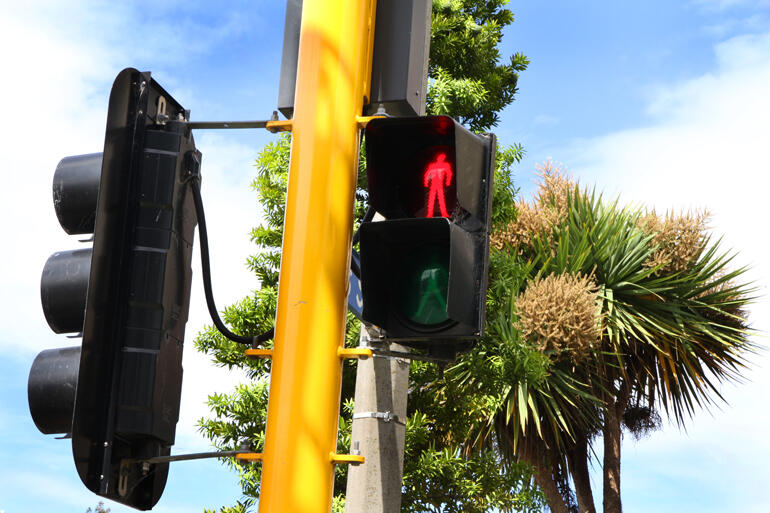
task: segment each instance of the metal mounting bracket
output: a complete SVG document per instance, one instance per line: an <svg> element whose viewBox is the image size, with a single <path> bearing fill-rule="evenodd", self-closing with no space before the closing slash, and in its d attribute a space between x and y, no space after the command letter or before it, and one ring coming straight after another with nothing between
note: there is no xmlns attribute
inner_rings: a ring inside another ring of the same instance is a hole
<svg viewBox="0 0 770 513"><path fill-rule="evenodd" d="M293 124L293 120L279 120L277 111L274 111L272 117L268 120L236 121L190 121L186 122L186 126L190 129L266 129L273 133L292 130Z"/></svg>
<svg viewBox="0 0 770 513"><path fill-rule="evenodd" d="M365 462L365 458L361 455L351 454L342 454L330 453L330 459L331 463L337 465L342 464L359 465Z"/></svg>
<svg viewBox="0 0 770 513"><path fill-rule="evenodd" d="M360 129L365 128L369 121L379 118L388 117L387 115L377 113L377 115L369 116L356 116L356 121Z"/></svg>
<svg viewBox="0 0 770 513"><path fill-rule="evenodd" d="M405 426L406 424L404 420L400 417L396 415L389 411L385 412L359 412L353 414L353 420L360 419L370 418L374 418L382 420L387 423L392 422Z"/></svg>
<svg viewBox="0 0 770 513"><path fill-rule="evenodd" d="M255 461L263 461L263 453L245 452L240 452L234 456L235 458L242 461L254 462Z"/></svg>
<svg viewBox="0 0 770 513"><path fill-rule="evenodd" d="M238 458L240 455L247 454L258 454L256 453L249 453L243 450L235 450L231 451L224 451L208 452L174 455L135 459L122 459L122 465L127 465L132 463L153 464L167 463L179 461L185 461L201 459L215 458L234 457Z"/></svg>
<svg viewBox="0 0 770 513"><path fill-rule="evenodd" d="M273 353L273 349L265 349L261 348L259 349L249 349L245 350L245 356L248 358L258 359L259 358L272 358Z"/></svg>
<svg viewBox="0 0 770 513"><path fill-rule="evenodd" d="M373 352L371 348L358 347L354 348L349 348L339 347L337 351L338 357L345 359L366 359L373 356Z"/></svg>

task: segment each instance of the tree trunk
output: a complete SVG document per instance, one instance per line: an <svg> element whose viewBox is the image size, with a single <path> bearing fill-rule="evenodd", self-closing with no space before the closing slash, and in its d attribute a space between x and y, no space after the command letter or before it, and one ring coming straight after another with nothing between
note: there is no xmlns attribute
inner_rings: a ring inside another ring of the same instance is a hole
<svg viewBox="0 0 770 513"><path fill-rule="evenodd" d="M570 474L574 483L576 496L580 513L596 513L595 506L590 481L590 476L588 466L588 440L586 436L579 436L573 449L568 452L567 456L570 469Z"/></svg>
<svg viewBox="0 0 770 513"><path fill-rule="evenodd" d="M524 446L520 445L517 454L518 460L526 463L532 466L534 470L534 480L536 485L541 489L545 496L552 513L570 513L553 477L553 471L550 464L546 463L550 460L548 452L550 452L542 442L531 440Z"/></svg>
<svg viewBox="0 0 770 513"><path fill-rule="evenodd" d="M625 407L625 401L618 401L618 403L611 402L607 405L604 415L603 433L604 437L603 486L603 507L604 513L622 513L622 508L620 490L621 427L620 421Z"/></svg>
<svg viewBox="0 0 770 513"><path fill-rule="evenodd" d="M552 513L569 513L569 511L559 490L553 478L553 475L550 467L546 467L539 459L537 462L530 462L533 466L535 471L534 474L535 483L538 485L545 495L550 509Z"/></svg>

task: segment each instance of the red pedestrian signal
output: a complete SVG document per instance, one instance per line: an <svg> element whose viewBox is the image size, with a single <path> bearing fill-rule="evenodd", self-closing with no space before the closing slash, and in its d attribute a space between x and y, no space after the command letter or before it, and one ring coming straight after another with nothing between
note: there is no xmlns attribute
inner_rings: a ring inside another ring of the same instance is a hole
<svg viewBox="0 0 770 513"><path fill-rule="evenodd" d="M447 161L447 153L444 151L438 151L435 158L427 166L423 178L423 184L425 188L429 190L427 202L427 211L425 217L434 217L434 208L437 202L441 217L449 217L446 205L446 191L450 186L454 186L452 164Z"/></svg>

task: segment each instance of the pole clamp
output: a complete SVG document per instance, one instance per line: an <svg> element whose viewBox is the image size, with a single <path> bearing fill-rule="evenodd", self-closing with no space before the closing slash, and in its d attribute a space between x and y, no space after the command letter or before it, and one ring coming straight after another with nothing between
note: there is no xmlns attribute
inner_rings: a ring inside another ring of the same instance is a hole
<svg viewBox="0 0 770 513"><path fill-rule="evenodd" d="M392 422L405 426L405 421L397 415L395 415L389 411L387 412L362 412L354 413L352 418L355 420L357 419L372 418L380 419L387 423Z"/></svg>

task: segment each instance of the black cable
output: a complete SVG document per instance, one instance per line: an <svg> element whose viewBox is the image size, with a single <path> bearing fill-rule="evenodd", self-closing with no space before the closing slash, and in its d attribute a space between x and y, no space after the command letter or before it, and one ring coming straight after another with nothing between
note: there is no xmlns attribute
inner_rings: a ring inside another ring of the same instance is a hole
<svg viewBox="0 0 770 513"><path fill-rule="evenodd" d="M253 337L238 335L229 330L221 320L214 302L211 282L210 261L207 232L200 188L200 181L196 176L191 181L200 239L201 251L201 259L204 289L207 306L214 325L220 333L228 339L235 342L255 346L274 337L274 328ZM360 277L360 265L355 255L351 260L351 270L355 276ZM361 224L371 221L375 214L375 209L370 206L362 219ZM358 244L360 237L360 224L353 236L352 245Z"/></svg>
<svg viewBox="0 0 770 513"><path fill-rule="evenodd" d="M353 235L352 244L354 246L359 242L360 236L359 230L362 224L371 221L375 213L375 209L370 206L367 210L359 225L359 227ZM352 249L352 252L350 264L350 270L357 278L361 279L360 258L359 253Z"/></svg>
<svg viewBox="0 0 770 513"><path fill-rule="evenodd" d="M352 241L352 245L359 243L360 236L359 232L360 230L360 226L364 223L371 221L375 214L375 210L373 207L369 206L366 212L359 225L359 227L353 235Z"/></svg>
<svg viewBox="0 0 770 513"><path fill-rule="evenodd" d="M207 306L211 317L216 328L228 339L235 342L255 346L260 343L264 342L273 338L274 334L274 328L256 336L244 336L235 334L226 327L220 318L214 302L211 283L210 263L208 242L206 225L200 189L200 180L196 177L191 180L192 186L193 196L198 223L198 229L200 237L202 271L204 288Z"/></svg>
<svg viewBox="0 0 770 513"><path fill-rule="evenodd" d="M351 256L350 269L353 274L360 280L361 276L360 261L360 256L356 250L352 249L351 252L352 252Z"/></svg>

